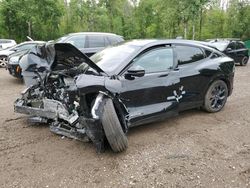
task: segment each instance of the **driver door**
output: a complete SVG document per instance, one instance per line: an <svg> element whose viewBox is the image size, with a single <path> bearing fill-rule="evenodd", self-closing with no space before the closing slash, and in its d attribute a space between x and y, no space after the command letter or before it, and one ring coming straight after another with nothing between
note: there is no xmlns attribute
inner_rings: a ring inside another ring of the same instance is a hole
<svg viewBox="0 0 250 188"><path fill-rule="evenodd" d="M122 91L120 95L120 98L128 109L129 111L129 120L128 124L130 127L133 126L147 123L164 118L178 114L178 99L176 99L178 93L180 80L178 74L178 70L175 71L174 68L176 65L175 60L175 56L172 47L166 46L159 47L148 50L144 53L135 58L132 63L127 69L121 79L122 85ZM145 74L139 76L128 74L130 70L137 70L140 72L145 71Z"/></svg>

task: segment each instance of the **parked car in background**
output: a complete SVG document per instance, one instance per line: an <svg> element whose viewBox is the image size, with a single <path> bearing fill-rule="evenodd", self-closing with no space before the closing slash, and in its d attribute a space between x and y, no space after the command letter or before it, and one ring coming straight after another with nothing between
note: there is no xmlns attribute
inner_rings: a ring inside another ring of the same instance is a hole
<svg viewBox="0 0 250 188"><path fill-rule="evenodd" d="M25 55L27 57L20 59L25 71L31 70L37 74L38 83L28 88L22 93L22 97L15 101L15 112L31 115L36 122L46 122L50 124L51 131L58 134L81 140L91 140L99 150L103 148L106 138L114 152L121 152L129 146L126 134L129 128L178 115L181 111L201 107L208 112L213 113L222 110L233 89L234 72L235 68L234 61L216 49L189 40L134 40L106 48L89 58L71 44L56 44L51 46L47 45L45 50L33 51ZM51 66L49 70L36 62L44 61ZM39 74L47 73L44 79ZM29 59L35 59L31 65Z"/></svg>
<svg viewBox="0 0 250 188"><path fill-rule="evenodd" d="M235 62L238 63L243 66L247 65L249 58L248 48L245 46L244 42L240 41L240 39L211 39L207 42L225 54L233 59L234 59Z"/></svg>
<svg viewBox="0 0 250 188"><path fill-rule="evenodd" d="M64 36L60 38L55 41L57 43L69 43L73 45L78 48L81 52L85 53L88 57L92 56L92 55L108 46L124 41L123 37L112 33L91 32L80 32L78 33L72 33Z"/></svg>
<svg viewBox="0 0 250 188"><path fill-rule="evenodd" d="M10 47L12 47L16 45L16 41L15 40L7 39L0 39L0 50L6 49Z"/></svg>
<svg viewBox="0 0 250 188"><path fill-rule="evenodd" d="M28 42L24 42L26 43L20 46L16 47L16 51L13 52L13 53L8 56L7 61L6 67L11 75L18 78L22 78L22 70L19 64L19 61L21 57L31 49L36 46L39 45L45 44L45 42L41 41L32 41Z"/></svg>
<svg viewBox="0 0 250 188"><path fill-rule="evenodd" d="M6 67L6 66L8 62L8 56L14 53L15 52L23 51L24 50L28 50L30 49L37 44L38 41L26 41L28 42L24 42L17 45L4 50L1 50L0 53L0 67Z"/></svg>

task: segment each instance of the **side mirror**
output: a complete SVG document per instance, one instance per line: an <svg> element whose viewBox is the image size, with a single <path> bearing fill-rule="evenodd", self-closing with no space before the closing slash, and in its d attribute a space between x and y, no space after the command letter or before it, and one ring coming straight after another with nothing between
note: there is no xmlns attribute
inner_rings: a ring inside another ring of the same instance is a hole
<svg viewBox="0 0 250 188"><path fill-rule="evenodd" d="M145 69L143 67L136 65L138 66L134 66L130 67L125 75L125 78L129 79L133 79L135 77L143 77L145 74Z"/></svg>
<svg viewBox="0 0 250 188"><path fill-rule="evenodd" d="M226 50L227 52L231 52L232 50L232 48L227 48Z"/></svg>

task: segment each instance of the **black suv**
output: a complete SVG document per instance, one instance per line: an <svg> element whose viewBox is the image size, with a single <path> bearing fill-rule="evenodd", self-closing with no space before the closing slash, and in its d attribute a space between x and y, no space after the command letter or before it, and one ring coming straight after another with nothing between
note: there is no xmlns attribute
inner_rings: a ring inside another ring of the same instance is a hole
<svg viewBox="0 0 250 188"><path fill-rule="evenodd" d="M209 41L209 44L221 51L228 56L234 59L235 62L241 64L239 65L245 66L248 62L249 58L248 49L242 41L239 40L241 39L213 39Z"/></svg>
<svg viewBox="0 0 250 188"><path fill-rule="evenodd" d="M64 36L60 38L55 41L57 43L69 43L73 45L78 48L81 52L85 53L88 57L92 56L92 55L108 46L124 41L123 37L112 33L91 32L80 32L78 33L72 33Z"/></svg>

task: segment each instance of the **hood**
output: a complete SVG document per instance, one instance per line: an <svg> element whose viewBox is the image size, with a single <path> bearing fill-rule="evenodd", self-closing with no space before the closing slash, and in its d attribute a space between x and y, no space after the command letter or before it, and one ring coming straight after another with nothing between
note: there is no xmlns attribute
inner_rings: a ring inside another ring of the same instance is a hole
<svg viewBox="0 0 250 188"><path fill-rule="evenodd" d="M9 58L16 57L21 57L22 56L30 50L20 50L22 51L18 51L13 53L9 55Z"/></svg>
<svg viewBox="0 0 250 188"><path fill-rule="evenodd" d="M63 65L64 67L71 68L76 67L83 63L86 63L90 67L95 70L99 73L105 73L104 71L93 62L84 54L71 44L67 43L53 43L49 42L51 43L46 43L45 45L37 46L31 49L28 53L24 55L20 61L20 65L23 70L28 70L30 66L35 64L37 68L41 67L42 66L50 68L52 70L59 67L56 65Z"/></svg>
<svg viewBox="0 0 250 188"><path fill-rule="evenodd" d="M11 50L11 48L7 48L9 49L4 49L0 50L0 55L8 56L14 52L14 51Z"/></svg>
<svg viewBox="0 0 250 188"><path fill-rule="evenodd" d="M99 73L106 73L98 66L87 56L70 43L55 43L54 46L56 54L56 61L53 63L58 63L58 61L72 59L73 57L73 61L71 62L74 67L77 66L78 66L84 62L84 63L88 64L91 68L95 70Z"/></svg>

